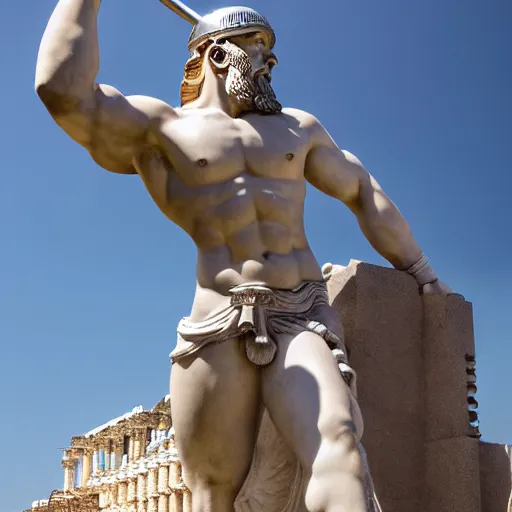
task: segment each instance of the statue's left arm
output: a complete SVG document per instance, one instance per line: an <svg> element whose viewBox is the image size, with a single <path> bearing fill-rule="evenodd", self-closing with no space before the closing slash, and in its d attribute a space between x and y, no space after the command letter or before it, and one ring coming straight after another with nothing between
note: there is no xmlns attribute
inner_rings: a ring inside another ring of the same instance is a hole
<svg viewBox="0 0 512 512"><path fill-rule="evenodd" d="M346 151L340 150L320 123L312 115L302 120L310 134L311 146L306 160L305 177L314 186L328 195L342 201L355 214L362 231L374 249L391 263L397 269L407 271L415 277L421 290L425 293L451 293L450 288L440 281L415 239L408 224L397 207L386 194L375 179L364 167L357 157Z"/></svg>

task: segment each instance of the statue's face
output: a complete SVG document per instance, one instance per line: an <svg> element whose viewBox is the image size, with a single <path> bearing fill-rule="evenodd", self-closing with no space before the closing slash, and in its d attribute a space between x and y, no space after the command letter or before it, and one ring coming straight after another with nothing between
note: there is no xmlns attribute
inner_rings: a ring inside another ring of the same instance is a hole
<svg viewBox="0 0 512 512"><path fill-rule="evenodd" d="M226 79L226 90L229 95L244 105L244 110L251 110L266 114L273 114L281 111L281 107L271 86L272 70L277 63L277 59L270 47L270 38L263 32L253 32L233 37L228 40L222 39L216 41L209 53L212 64L220 71L227 71Z"/></svg>
<svg viewBox="0 0 512 512"><path fill-rule="evenodd" d="M234 37L229 39L233 43L242 49L247 55L251 61L253 73L253 79L262 74L271 79L272 71L273 67L277 64L277 58L270 48L270 40L268 35L264 32L252 32L244 35Z"/></svg>

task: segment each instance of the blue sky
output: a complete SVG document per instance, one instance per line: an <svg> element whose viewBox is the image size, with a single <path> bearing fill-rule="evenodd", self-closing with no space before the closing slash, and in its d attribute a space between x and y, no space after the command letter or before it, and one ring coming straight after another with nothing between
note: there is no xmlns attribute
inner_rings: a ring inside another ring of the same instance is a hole
<svg viewBox="0 0 512 512"><path fill-rule="evenodd" d="M0 130L2 150L0 296L2 356L0 362L2 508L10 512L17 512L61 485L60 450L71 438L139 404L150 406L168 391L168 354L174 345L176 324L189 310L194 289L194 248L190 240L167 220L152 203L137 176L118 176L102 170L53 123L33 92L33 79L38 43L56 0L0 3L0 43L2 120ZM443 280L474 304L481 428L486 440L512 443L512 413L509 378L512 357L511 196L512 72L510 68L512 4L506 0L352 1L254 0L250 5L269 17L278 35L276 51L280 59L273 81L281 103L315 113L340 145L357 155L398 205ZM190 28L156 1L104 0L100 16L101 69L99 79L128 93L155 95L176 106ZM345 264L352 258L387 266L363 238L351 213L342 205L310 189L306 207L308 237L319 261ZM215 0L196 0L192 7L202 14L225 4Z"/></svg>

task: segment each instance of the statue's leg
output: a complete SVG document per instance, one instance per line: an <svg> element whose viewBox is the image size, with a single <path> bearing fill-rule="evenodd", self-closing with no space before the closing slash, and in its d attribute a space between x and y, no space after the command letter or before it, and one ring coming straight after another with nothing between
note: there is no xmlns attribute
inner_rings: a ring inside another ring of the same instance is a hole
<svg viewBox="0 0 512 512"><path fill-rule="evenodd" d="M176 444L183 466L184 481L192 492L193 512L233 512L233 504L250 468L261 409L260 390L260 371L246 359L244 344L237 340L229 340L221 343L208 345L196 354L174 363L171 372L171 407Z"/></svg>
<svg viewBox="0 0 512 512"><path fill-rule="evenodd" d="M262 379L263 400L277 429L297 455L305 471L308 482L306 493L306 508L311 512L367 512L363 479L363 463L358 449L354 421L352 416L350 392L325 341L315 333L303 332L295 337L284 337L279 340L279 349L275 361L263 370Z"/></svg>

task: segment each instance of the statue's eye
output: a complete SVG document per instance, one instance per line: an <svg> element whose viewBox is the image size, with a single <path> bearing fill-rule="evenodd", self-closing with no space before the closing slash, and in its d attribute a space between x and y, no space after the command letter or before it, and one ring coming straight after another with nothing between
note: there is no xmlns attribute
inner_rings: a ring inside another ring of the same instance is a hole
<svg viewBox="0 0 512 512"><path fill-rule="evenodd" d="M222 49L221 48L217 48L213 50L211 57L215 62L219 63L219 64L223 62L226 56L226 52Z"/></svg>

